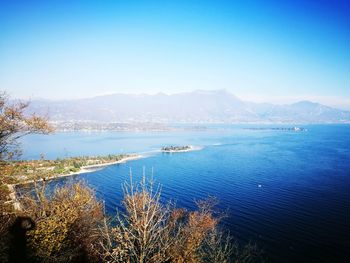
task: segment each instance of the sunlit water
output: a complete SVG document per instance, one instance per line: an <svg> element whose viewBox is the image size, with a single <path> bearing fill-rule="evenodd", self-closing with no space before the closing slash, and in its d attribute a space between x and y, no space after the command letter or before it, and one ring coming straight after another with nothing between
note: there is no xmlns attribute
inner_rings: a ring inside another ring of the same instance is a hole
<svg viewBox="0 0 350 263"><path fill-rule="evenodd" d="M244 129L239 126L223 126L218 129L192 132L124 133L109 132L97 133L63 133L47 136L30 136L23 141L24 159L38 158L41 152L48 158L85 155L98 155L114 153L142 153L146 158L108 167L94 172L75 176L74 179L83 179L96 189L99 198L105 200L107 212L113 214L120 204L122 196L121 185L125 180L129 180L129 173L131 168L135 180L140 179L144 167L147 176L153 175L157 182L162 183L163 198L175 200L178 206L195 209L194 201L209 196L216 196L219 201L218 210L226 212L228 216L223 220L223 226L231 232L237 240L243 243L253 241L265 250L270 262L350 262L350 126L344 125L305 126L309 130L305 132L275 131L267 130L256 131ZM189 144L203 147L203 150L184 153L167 154L159 152L160 146L173 145L185 145ZM58 184L70 179L60 179L52 183Z"/></svg>

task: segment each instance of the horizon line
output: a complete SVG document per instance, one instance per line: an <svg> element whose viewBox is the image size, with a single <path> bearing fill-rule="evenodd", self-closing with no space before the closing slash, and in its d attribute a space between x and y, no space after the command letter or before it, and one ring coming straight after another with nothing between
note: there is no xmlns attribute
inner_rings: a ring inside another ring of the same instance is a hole
<svg viewBox="0 0 350 263"><path fill-rule="evenodd" d="M58 101L72 101L85 99L89 99L106 96L117 95L145 96L153 96L160 95L169 96L181 94L188 94L198 92L205 92L209 93L222 92L226 92L244 102L251 103L264 104L285 105L289 105L300 102L305 101L321 104L325 106L331 107L343 110L350 111L350 98L337 96L321 96L315 95L293 96L286 96L274 95L276 96L246 93L236 94L228 89L222 88L224 89L195 89L191 91L167 92L136 92L107 92L88 96L65 98L54 98L34 96L27 96L21 97L10 93L12 92L7 92L13 99L20 100L34 101L35 100Z"/></svg>

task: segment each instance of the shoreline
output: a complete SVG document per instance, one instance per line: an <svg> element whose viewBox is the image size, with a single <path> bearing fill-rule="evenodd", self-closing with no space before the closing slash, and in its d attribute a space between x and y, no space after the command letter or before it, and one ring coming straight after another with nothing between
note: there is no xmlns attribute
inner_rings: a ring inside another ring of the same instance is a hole
<svg viewBox="0 0 350 263"><path fill-rule="evenodd" d="M20 203L17 198L16 191L16 186L22 186L32 184L36 182L49 181L55 180L61 178L87 173L90 173L102 169L107 166L118 164L127 163L125 162L141 159L147 157L144 155L138 154L134 154L123 158L117 161L109 162L98 164L88 165L80 167L80 170L76 172L71 172L66 174L62 174L50 177L45 178L41 178L37 180L29 180L13 184L7 184L9 191L9 200L5 203L12 203L15 210L20 211L22 210ZM174 151L170 150L171 151L164 151L160 150L159 152L168 153L172 154L173 153L179 153L195 151L202 150L204 147L197 147L191 146L190 149Z"/></svg>
<svg viewBox="0 0 350 263"><path fill-rule="evenodd" d="M79 171L75 172L71 172L67 174L62 174L51 177L43 178L41 178L37 180L31 180L18 183L14 184L10 184L15 187L17 186L29 184L36 182L44 181L48 181L64 177L80 174L93 172L97 170L102 169L103 167L112 165L116 164L125 163L129 161L140 159L145 157L143 155L137 154L138 155L133 155L125 157L120 160L116 161L90 165L82 166Z"/></svg>
<svg viewBox="0 0 350 263"><path fill-rule="evenodd" d="M161 150L161 152L166 153L179 153L188 152L201 150L204 148L202 147L189 146L191 147L189 149L181 150Z"/></svg>
<svg viewBox="0 0 350 263"><path fill-rule="evenodd" d="M138 154L134 155L128 156L117 161L98 164L82 166L80 170L76 172L72 172L67 174L64 174L46 178L41 178L37 180L31 180L18 183L14 184L7 184L7 186L9 190L9 200L5 202L8 203L12 203L14 208L14 210L21 211L22 209L20 203L17 198L16 191L16 187L19 186L25 185L32 184L35 182L49 181L65 177L81 174L93 172L107 166L124 163L129 162L127 161L137 160L145 157L145 156Z"/></svg>
<svg viewBox="0 0 350 263"><path fill-rule="evenodd" d="M135 155L133 155L123 158L122 159L117 161L104 163L91 165L82 166L80 170L76 172L72 172L68 174L61 175L54 177L48 178L48 180L53 179L70 176L80 174L93 172L98 170L103 169L103 167L109 166L111 165L125 163L129 161L136 160L143 158L144 158L144 156L139 154Z"/></svg>

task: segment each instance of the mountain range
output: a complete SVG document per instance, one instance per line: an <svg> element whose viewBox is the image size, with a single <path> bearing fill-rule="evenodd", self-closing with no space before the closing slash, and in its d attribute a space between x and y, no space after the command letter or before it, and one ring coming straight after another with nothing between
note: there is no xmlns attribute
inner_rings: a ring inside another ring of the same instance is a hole
<svg viewBox="0 0 350 263"><path fill-rule="evenodd" d="M59 100L55 101L42 99L31 101L29 112L35 112L39 114L48 116L51 121L81 121L104 122L144 122L167 123L350 123L350 111L345 111L326 106L318 103L307 101L301 101L296 103L285 105L277 105L266 103L256 103L244 101L225 90L206 91L198 90L191 92L181 93L170 95L160 93L153 95L142 94L138 95L124 94L115 94L99 96L91 98L70 100Z"/></svg>

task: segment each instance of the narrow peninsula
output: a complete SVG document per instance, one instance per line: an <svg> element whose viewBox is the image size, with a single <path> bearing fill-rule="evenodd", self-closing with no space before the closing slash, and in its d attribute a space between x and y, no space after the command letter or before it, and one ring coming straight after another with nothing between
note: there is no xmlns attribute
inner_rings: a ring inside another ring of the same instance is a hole
<svg viewBox="0 0 350 263"><path fill-rule="evenodd" d="M88 156L64 158L65 159L46 160L42 159L38 160L25 160L0 162L0 167L2 172L3 182L5 187L7 186L6 192L8 197L5 203L8 204L12 204L15 209L20 211L21 207L16 195L16 186L31 184L35 182L46 181L63 177L65 177L77 174L92 172L105 166L121 163L142 158L142 155L132 154L123 154L113 155L112 154L105 156Z"/></svg>
<svg viewBox="0 0 350 263"><path fill-rule="evenodd" d="M71 175L90 172L94 171L104 166L126 162L126 161L138 159L142 157L141 155L133 154L122 154L114 155L110 154L105 156L87 156L66 158L62 159L58 158L54 160L46 160L42 159L38 160L21 160L1 163L3 174L7 184L17 185L31 183L35 181L48 180Z"/></svg>

